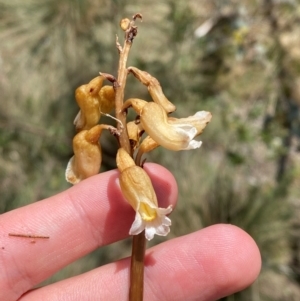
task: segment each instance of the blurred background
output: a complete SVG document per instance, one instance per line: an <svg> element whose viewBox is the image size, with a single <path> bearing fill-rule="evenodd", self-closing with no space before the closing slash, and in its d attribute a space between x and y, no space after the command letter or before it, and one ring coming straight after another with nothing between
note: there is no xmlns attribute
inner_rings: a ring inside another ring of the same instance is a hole
<svg viewBox="0 0 300 301"><path fill-rule="evenodd" d="M189 116L200 110L212 111L213 118L201 137L203 145L199 150L186 152L172 152L159 148L152 152L148 160L160 163L172 171L179 184L179 204L173 214L171 233L167 238L155 238L154 243L189 233L215 223L231 223L243 228L256 240L262 255L263 265L260 277L250 288L221 300L300 300L300 139L300 3L296 0L211 0L164 0L126 0L26 0L0 0L0 169L1 213L34 202L68 188L64 175L66 165L72 154L71 142L74 134L73 120L78 110L74 97L75 88L88 82L101 71L117 75L118 55L115 45L115 34L119 35L121 43L123 35L118 25L120 20L139 12L143 14L143 22L136 21L140 31L134 41L128 64L147 71L159 80L167 97L178 106L175 116ZM72 264L45 282L49 283L78 274L130 254L131 239L102 248ZM104 151L103 171L115 167L116 142L108 135L101 138ZM130 76L127 85L126 96L150 100L146 88Z"/></svg>

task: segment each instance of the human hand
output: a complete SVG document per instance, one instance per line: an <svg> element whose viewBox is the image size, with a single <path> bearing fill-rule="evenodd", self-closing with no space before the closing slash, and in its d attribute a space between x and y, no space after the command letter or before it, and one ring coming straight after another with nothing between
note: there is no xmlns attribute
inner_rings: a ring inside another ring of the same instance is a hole
<svg viewBox="0 0 300 301"><path fill-rule="evenodd" d="M97 268L87 273L40 288L31 290L36 285L75 260L104 245L126 238L135 213L123 198L117 183L118 171L113 170L90 178L57 195L42 201L11 211L0 216L0 301L47 301L128 300L130 259L128 258ZM252 283L259 273L261 264L259 251L252 238L242 230L232 225L215 225L191 234L167 241L147 250L145 260L145 280L144 301L167 300L178 301L199 300L204 301L215 300L243 289ZM152 181L161 207L165 207L171 204L175 206L177 195L177 184L170 172L158 165L149 163L144 166ZM50 239L38 240L33 244L24 239L7 236L9 232L48 235Z"/></svg>

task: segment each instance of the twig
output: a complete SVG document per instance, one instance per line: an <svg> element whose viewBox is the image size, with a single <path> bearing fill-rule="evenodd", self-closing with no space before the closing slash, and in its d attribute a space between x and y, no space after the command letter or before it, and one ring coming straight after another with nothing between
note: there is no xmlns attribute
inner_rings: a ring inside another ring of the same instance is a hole
<svg viewBox="0 0 300 301"><path fill-rule="evenodd" d="M124 128L124 127L121 121L111 115L107 113L104 113L100 111L101 114L114 120L121 125L119 126L120 130L120 134Z"/></svg>
<svg viewBox="0 0 300 301"><path fill-rule="evenodd" d="M8 233L8 236L19 237L27 238L42 239L48 239L51 237L47 236L38 235L24 234L12 233Z"/></svg>

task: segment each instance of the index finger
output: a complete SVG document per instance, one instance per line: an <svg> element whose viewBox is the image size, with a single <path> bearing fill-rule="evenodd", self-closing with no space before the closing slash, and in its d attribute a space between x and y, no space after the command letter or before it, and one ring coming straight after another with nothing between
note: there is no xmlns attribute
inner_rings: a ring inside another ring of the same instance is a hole
<svg viewBox="0 0 300 301"><path fill-rule="evenodd" d="M0 271L0 301L3 293L6 300L15 300L30 288L44 280L54 273L70 263L99 247L127 237L130 226L134 219L134 212L124 199L121 193L118 183L118 171L114 170L90 178L55 196L34 204L8 212L0 217L0 234L1 244L0 261L2 267ZM145 169L151 178L161 206L164 207L170 204L175 204L177 196L177 188L175 180L171 173L164 168L156 164L146 164ZM7 236L10 232L34 234L48 236L50 239L41 239L32 244L26 239Z"/></svg>

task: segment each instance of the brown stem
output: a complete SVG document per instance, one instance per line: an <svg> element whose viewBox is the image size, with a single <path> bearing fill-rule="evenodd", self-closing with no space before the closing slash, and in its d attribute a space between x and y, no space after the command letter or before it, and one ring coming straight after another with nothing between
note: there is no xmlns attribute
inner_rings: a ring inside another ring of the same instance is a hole
<svg viewBox="0 0 300 301"><path fill-rule="evenodd" d="M133 236L132 248L131 263L130 283L129 300L132 301L143 301L144 275L144 263L145 251L146 247L145 232L144 231L137 235Z"/></svg>
<svg viewBox="0 0 300 301"><path fill-rule="evenodd" d="M122 108L124 99L124 93L128 71L127 70L126 65L130 49L134 39L137 34L137 28L134 24L136 19L138 18L142 19L142 15L138 13L133 16L131 21L127 19L121 20L121 26L124 31L125 29L125 40L123 48L120 45L117 38L116 42L116 46L120 54L118 73L118 82L119 86L116 89L115 103L116 107L116 118L120 120L123 125L123 130L122 125L118 124L118 129L121 133L119 140L122 147L132 156L132 151L130 145L126 125L126 112L122 112ZM123 25L125 21L125 26Z"/></svg>
<svg viewBox="0 0 300 301"><path fill-rule="evenodd" d="M126 66L129 53L133 40L137 33L137 28L134 24L135 18L143 18L139 13L133 16L132 22L127 19L121 20L121 26L124 31L125 29L125 40L123 48L116 39L116 45L120 55L117 81L119 85L115 87L116 94L115 96L116 114L116 118L120 120L117 126L120 133L119 142L120 140L120 146L126 150L131 156L133 152L131 148L126 126L126 112L122 110L124 99L124 93L126 82L128 72ZM144 266L145 246L146 244L144 231L138 235L133 236L131 263L130 278L129 301L143 301L144 273Z"/></svg>
<svg viewBox="0 0 300 301"><path fill-rule="evenodd" d="M133 235L131 260L130 279L129 301L143 301L144 277L144 261L146 246L145 231L142 231L139 235ZM140 162L136 157L135 162L136 166L140 166Z"/></svg>
<svg viewBox="0 0 300 301"><path fill-rule="evenodd" d="M129 154L132 154L129 141L126 125L126 112L122 112L122 109L124 97L124 91L126 83L127 73L126 65L128 56L132 43L127 41L125 41L123 49L120 52L120 56L118 74L118 79L119 87L116 87L115 106L116 104L116 118L120 120L122 124L118 124L118 129L121 133L119 138L120 144Z"/></svg>

